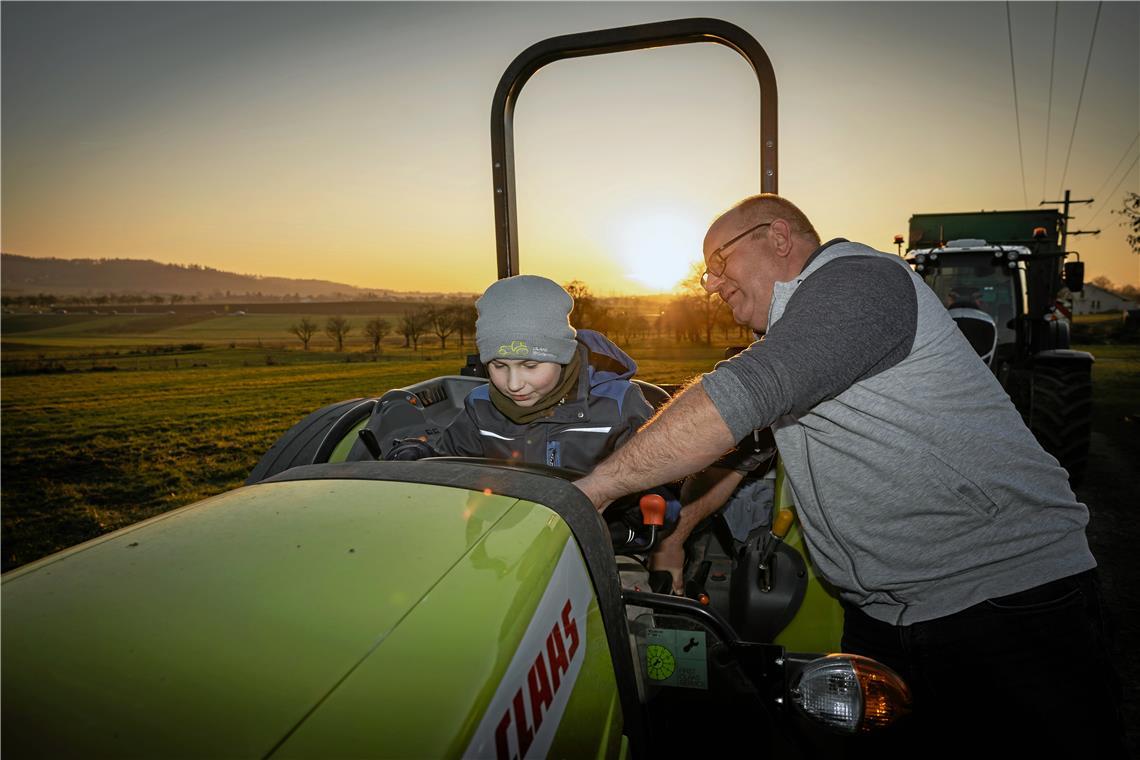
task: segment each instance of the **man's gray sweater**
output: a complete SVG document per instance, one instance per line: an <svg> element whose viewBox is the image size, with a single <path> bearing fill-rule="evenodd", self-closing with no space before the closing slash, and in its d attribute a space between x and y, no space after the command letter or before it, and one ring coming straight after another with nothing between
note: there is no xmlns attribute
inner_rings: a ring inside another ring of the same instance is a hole
<svg viewBox="0 0 1140 760"><path fill-rule="evenodd" d="M933 291L900 258L839 239L820 247L796 279L775 284L766 337L704 376L701 384L738 441L755 428L771 426L787 473L811 558L822 575L839 589L843 598L877 619L899 625L945 616L992 597L1010 594L1096 566L1085 537L1088 509L1076 500L1063 469L1035 440L1002 388L965 339Z"/></svg>

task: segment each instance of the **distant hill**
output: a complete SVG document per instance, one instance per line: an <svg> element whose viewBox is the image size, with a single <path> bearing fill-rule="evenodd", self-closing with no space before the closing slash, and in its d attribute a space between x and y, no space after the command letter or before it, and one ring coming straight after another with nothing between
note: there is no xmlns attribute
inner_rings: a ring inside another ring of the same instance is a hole
<svg viewBox="0 0 1140 760"><path fill-rule="evenodd" d="M122 259L75 259L37 258L5 253L0 256L0 290L7 296L48 293L60 296L114 294L173 295L197 296L203 300L218 300L246 295L251 296L278 297L296 295L302 298L357 297L373 294L380 296L392 295L394 291L362 288L332 281L244 275L196 265L163 264L152 260Z"/></svg>

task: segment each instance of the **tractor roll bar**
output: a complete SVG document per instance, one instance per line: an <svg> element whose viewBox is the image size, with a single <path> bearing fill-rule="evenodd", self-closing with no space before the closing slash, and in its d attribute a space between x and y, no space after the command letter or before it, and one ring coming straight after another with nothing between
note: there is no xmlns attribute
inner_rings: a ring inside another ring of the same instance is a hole
<svg viewBox="0 0 1140 760"><path fill-rule="evenodd" d="M492 166L497 249L498 277L505 278L519 273L513 142L513 116L515 103L522 88L532 75L545 65L562 59L698 42L714 42L732 48L750 63L760 87L760 171L762 192L777 193L777 94L775 76L769 59L763 48L748 32L730 22L709 18L691 18L600 30L553 37L536 43L519 54L503 73L494 95L491 113Z"/></svg>

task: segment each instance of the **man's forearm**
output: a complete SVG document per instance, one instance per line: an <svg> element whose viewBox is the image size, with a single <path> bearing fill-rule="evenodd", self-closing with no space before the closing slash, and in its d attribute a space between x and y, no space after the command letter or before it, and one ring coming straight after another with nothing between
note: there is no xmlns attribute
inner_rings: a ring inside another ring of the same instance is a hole
<svg viewBox="0 0 1140 760"><path fill-rule="evenodd" d="M602 509L617 497L680 479L709 465L735 444L732 434L700 383L694 383L681 393L622 447L596 467L592 473L576 483L598 508Z"/></svg>

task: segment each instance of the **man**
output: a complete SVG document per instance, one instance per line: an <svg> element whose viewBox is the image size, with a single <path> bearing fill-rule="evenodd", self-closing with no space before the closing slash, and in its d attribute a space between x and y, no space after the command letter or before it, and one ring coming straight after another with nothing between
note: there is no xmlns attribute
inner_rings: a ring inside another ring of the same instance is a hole
<svg viewBox="0 0 1140 760"><path fill-rule="evenodd" d="M1093 559L1083 532L1089 515L1070 490L1065 471L1040 448L992 374L983 366L936 296L900 258L840 239L823 244L802 211L778 195L761 195L746 199L716 220L705 237L705 287L729 304L735 320L766 336L692 385L578 485L600 510L616 497L701 471L752 430L771 427L787 473L811 558L819 572L838 589L845 609L844 650L877 658L898 671L911 686L915 699L914 734L968 744L993 730L1021 751L1034 746L1051 754L1091 750L1087 742L1106 741L1101 755L1121 752L1112 674L1100 633Z"/></svg>

